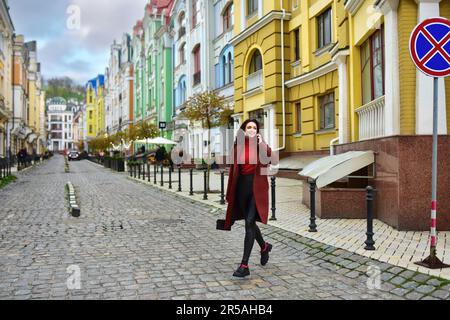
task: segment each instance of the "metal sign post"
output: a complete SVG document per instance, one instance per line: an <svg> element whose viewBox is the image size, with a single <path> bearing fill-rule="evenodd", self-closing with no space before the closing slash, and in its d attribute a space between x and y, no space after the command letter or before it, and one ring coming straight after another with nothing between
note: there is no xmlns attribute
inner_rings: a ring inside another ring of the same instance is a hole
<svg viewBox="0 0 450 320"><path fill-rule="evenodd" d="M439 17L424 20L414 28L411 34L410 43L409 47L412 60L418 69L428 76L433 77L433 125L432 154L432 186L431 209L430 248L430 254L425 260L415 263L418 265L433 269L445 268L450 266L445 264L438 259L436 254L437 234L436 230L437 222L437 158L438 136L438 83L439 77L445 77L450 75L450 40L450 21L444 18Z"/></svg>

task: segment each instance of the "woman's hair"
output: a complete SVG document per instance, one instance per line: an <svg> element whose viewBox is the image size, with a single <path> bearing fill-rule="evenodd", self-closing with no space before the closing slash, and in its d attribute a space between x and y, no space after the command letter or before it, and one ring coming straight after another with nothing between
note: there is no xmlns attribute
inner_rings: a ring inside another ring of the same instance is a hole
<svg viewBox="0 0 450 320"><path fill-rule="evenodd" d="M259 133L260 126L259 122L255 119L248 119L244 121L240 127L241 130L245 132L245 129L248 123L250 122L254 122L256 125L257 129L257 133Z"/></svg>

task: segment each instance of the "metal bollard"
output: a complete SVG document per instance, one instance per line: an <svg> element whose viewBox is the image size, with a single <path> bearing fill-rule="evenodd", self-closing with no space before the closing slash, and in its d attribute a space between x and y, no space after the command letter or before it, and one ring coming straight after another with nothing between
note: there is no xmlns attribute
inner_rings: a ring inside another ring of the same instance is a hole
<svg viewBox="0 0 450 320"><path fill-rule="evenodd" d="M154 184L157 184L157 176L156 178L157 170L157 165L155 162L154 167Z"/></svg>
<svg viewBox="0 0 450 320"><path fill-rule="evenodd" d="M163 164L161 164L161 183L160 181L161 184L159 185L163 186L164 185L163 176Z"/></svg>
<svg viewBox="0 0 450 320"><path fill-rule="evenodd" d="M135 163L133 166L133 175L135 179L137 175L137 168Z"/></svg>
<svg viewBox="0 0 450 320"><path fill-rule="evenodd" d="M272 221L277 221L275 213L276 209L275 202L276 204L276 191L275 186L276 188L275 181L276 177L275 176L271 176L271 189L272 205L271 209L272 211L272 215L270 219Z"/></svg>
<svg viewBox="0 0 450 320"><path fill-rule="evenodd" d="M204 191L203 200L208 200L207 191L207 169L204 169Z"/></svg>
<svg viewBox="0 0 450 320"><path fill-rule="evenodd" d="M151 182L150 178L151 180L150 169L150 163L147 163L147 174L148 180L146 180L150 183Z"/></svg>
<svg viewBox="0 0 450 320"><path fill-rule="evenodd" d="M310 213L311 211L310 219L309 232L317 232L315 220L316 220L315 213L315 194L316 184L314 180L311 182L310 183Z"/></svg>
<svg viewBox="0 0 450 320"><path fill-rule="evenodd" d="M181 184L181 165L179 165L178 168L178 192L181 192L182 191Z"/></svg>
<svg viewBox="0 0 450 320"><path fill-rule="evenodd" d="M194 195L193 190L193 170L194 169L190 168L190 191L189 195L191 196Z"/></svg>
<svg viewBox="0 0 450 320"><path fill-rule="evenodd" d="M146 181L145 180L146 173L145 170L145 163L143 163L142 166L143 175L142 176L142 180Z"/></svg>
<svg viewBox="0 0 450 320"><path fill-rule="evenodd" d="M171 174L172 172L170 166L169 169L169 189L172 189L172 181Z"/></svg>
<svg viewBox="0 0 450 320"><path fill-rule="evenodd" d="M367 250L375 250L373 236L374 235L373 228L373 194L374 190L372 186L368 186L366 187L367 195L366 193L367 207L367 230L366 234L367 238L365 242L366 245L364 249Z"/></svg>
<svg viewBox="0 0 450 320"><path fill-rule="evenodd" d="M221 189L220 204L225 204L224 193L224 172L225 174L224 170L221 170Z"/></svg>
<svg viewBox="0 0 450 320"><path fill-rule="evenodd" d="M139 163L138 166L138 179L141 179L141 163Z"/></svg>

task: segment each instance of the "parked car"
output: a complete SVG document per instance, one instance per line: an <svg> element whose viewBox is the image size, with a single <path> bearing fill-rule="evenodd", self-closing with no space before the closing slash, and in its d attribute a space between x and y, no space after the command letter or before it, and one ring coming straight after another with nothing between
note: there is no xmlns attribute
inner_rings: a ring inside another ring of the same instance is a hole
<svg viewBox="0 0 450 320"><path fill-rule="evenodd" d="M68 155L68 159L69 161L74 160L80 160L80 156L78 151L74 150L70 151Z"/></svg>

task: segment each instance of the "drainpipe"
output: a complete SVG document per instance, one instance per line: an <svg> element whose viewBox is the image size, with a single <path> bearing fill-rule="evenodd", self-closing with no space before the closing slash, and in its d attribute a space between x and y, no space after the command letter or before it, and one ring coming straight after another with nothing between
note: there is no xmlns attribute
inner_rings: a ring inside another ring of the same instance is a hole
<svg viewBox="0 0 450 320"><path fill-rule="evenodd" d="M337 137L333 139L330 142L330 155L334 155L334 150L333 145L337 142L339 141L339 137Z"/></svg>
<svg viewBox="0 0 450 320"><path fill-rule="evenodd" d="M282 74L282 133L283 131L282 138L282 146L281 146L273 151L277 151L285 149L286 145L286 133L285 100L285 72L284 67L285 69L284 52L284 26L285 10L283 6L282 0L280 0L280 7L282 11L281 24L281 52Z"/></svg>

